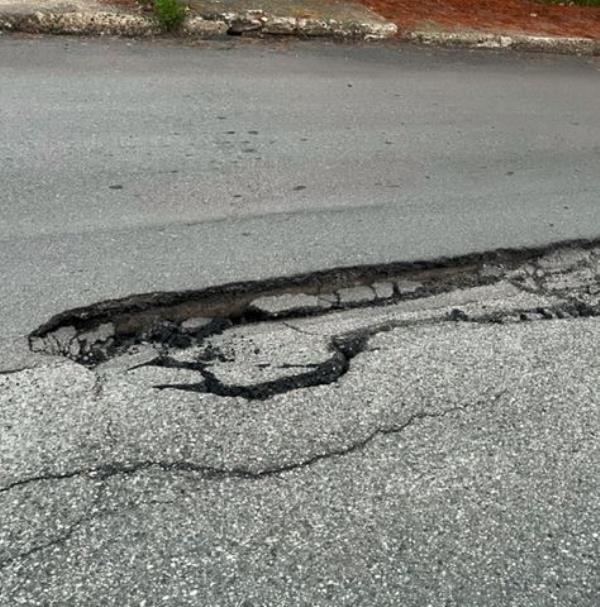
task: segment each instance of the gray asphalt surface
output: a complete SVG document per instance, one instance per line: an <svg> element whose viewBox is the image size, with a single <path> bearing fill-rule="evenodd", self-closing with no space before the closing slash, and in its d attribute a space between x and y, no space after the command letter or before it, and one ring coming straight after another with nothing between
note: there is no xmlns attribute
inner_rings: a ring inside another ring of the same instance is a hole
<svg viewBox="0 0 600 607"><path fill-rule="evenodd" d="M0 338L25 334L59 310L135 292L194 288L243 279L260 278L346 265L424 258L599 235L600 124L597 114L600 84L599 59L418 49L410 46L345 46L294 42L276 44L236 42L188 47L159 43L66 39L28 39L0 37L0 276Z"/></svg>
<svg viewBox="0 0 600 607"><path fill-rule="evenodd" d="M600 594L599 325L600 303L600 250L561 250L519 267L485 267L477 275L485 284L388 302L379 306L234 326L188 349L168 346L174 362L202 361L202 370L147 364L164 344L136 345L94 368L28 350L21 336L58 311L98 300L152 290L183 289L354 264L421 259L599 236L599 183L598 59L430 50L401 46L352 47L321 44L236 42L187 47L175 44L1 37L0 42L0 509L0 606L196 606L219 607L324 606L597 606ZM253 388L274 381L282 389L266 398L223 395L221 388ZM291 389L290 377L317 375L326 367L329 377ZM364 334L353 353L341 348L339 338Z"/></svg>
<svg viewBox="0 0 600 607"><path fill-rule="evenodd" d="M442 298L424 302L418 315L402 304L371 310L369 318L354 310L311 320L299 327L302 350L312 340L316 362L331 334L394 319L406 325L374 334L343 377L331 384L287 392L263 401L153 388L164 369L151 376L118 361L91 371L69 361L51 360L35 368L0 377L1 472L0 477L0 605L61 605L368 606L560 605L590 606L597 604L598 586L600 476L597 434L600 430L597 342L600 326L597 319L550 320L505 324L448 323ZM270 373L291 373L285 365L297 357L286 323L264 323L222 335L234 354L259 343L263 354L252 373L270 356ZM510 311L521 299L501 285L482 296L477 289L454 294L452 302L478 300L470 314L474 319L495 303ZM244 378L249 361L243 354L237 363Z"/></svg>

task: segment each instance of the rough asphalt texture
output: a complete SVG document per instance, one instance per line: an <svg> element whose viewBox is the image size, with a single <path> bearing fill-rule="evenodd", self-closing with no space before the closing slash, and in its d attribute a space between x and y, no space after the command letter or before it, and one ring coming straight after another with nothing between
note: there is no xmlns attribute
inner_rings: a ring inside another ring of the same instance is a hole
<svg viewBox="0 0 600 607"><path fill-rule="evenodd" d="M595 250L551 254L517 269L496 283L383 306L336 312L316 317L264 322L229 328L203 344L216 355L208 365L226 382L258 382L302 372L328 358L333 336L370 335L352 357L347 371L330 382L286 391L261 400L187 391L184 386L203 377L192 371L143 364L141 346L91 369L55 356L34 367L0 375L0 512L0 605L284 605L595 606L600 588L597 572L600 555L600 475L598 437L600 430L600 376L597 351L600 329L598 318L549 317L548 311L566 298L600 309L600 253ZM170 356L179 361L201 360L199 350L170 347ZM465 321L450 320L459 308Z"/></svg>
<svg viewBox="0 0 600 607"><path fill-rule="evenodd" d="M598 318L549 315L548 310L573 301L600 310L599 251L549 256L491 284L388 305L234 327L210 338L207 345L219 352L209 367L223 385L247 384L310 372L332 359L332 338L362 331L371 335L332 381L279 393L265 399L224 396L185 388L206 379L194 370L146 365L156 354L148 344L91 369L63 358L29 354L23 336L56 312L103 299L152 290L184 289L350 264L429 258L598 235L598 64L592 60L416 50L404 47L256 46L185 48L154 44L0 39L0 181L0 212L0 605L112 606L205 605L212 607L307 606L595 606L599 595L600 519ZM349 302L377 291L364 288L343 293ZM184 363L197 353L172 348L169 355ZM405 282L399 292L415 292L415 283Z"/></svg>
<svg viewBox="0 0 600 607"><path fill-rule="evenodd" d="M192 288L339 266L432 257L598 235L599 148L600 126L597 116L600 80L598 59L417 49L407 46L348 47L316 43L269 46L246 42L194 47L72 39L22 39L2 35L0 39L0 183L0 335L5 339L25 334L62 309L140 292Z"/></svg>

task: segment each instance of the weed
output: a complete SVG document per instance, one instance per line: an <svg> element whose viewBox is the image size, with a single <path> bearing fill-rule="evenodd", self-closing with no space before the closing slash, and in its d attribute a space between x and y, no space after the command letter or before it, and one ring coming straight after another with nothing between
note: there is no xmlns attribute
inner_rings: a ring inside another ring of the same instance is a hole
<svg viewBox="0 0 600 607"><path fill-rule="evenodd" d="M163 27L168 30L176 29L183 21L185 16L186 10L185 6L177 0L154 0L154 12L157 18Z"/></svg>

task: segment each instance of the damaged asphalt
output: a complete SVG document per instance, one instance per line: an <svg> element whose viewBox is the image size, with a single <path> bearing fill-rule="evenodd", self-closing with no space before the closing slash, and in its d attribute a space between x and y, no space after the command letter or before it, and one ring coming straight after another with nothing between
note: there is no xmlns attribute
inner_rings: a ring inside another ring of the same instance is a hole
<svg viewBox="0 0 600 607"><path fill-rule="evenodd" d="M0 423L0 606L203 605L211 607L324 606L591 606L597 605L600 519L599 419L600 255L598 247L598 67L596 59L388 47L234 41L192 47L157 42L0 38L0 104L5 132L0 141Z"/></svg>
<svg viewBox="0 0 600 607"><path fill-rule="evenodd" d="M509 268L486 265L478 271L496 277L489 285L460 287L436 294L352 308L217 328L190 346L133 343L103 362L87 367L62 356L45 355L45 363L0 376L1 473L0 478L0 604L247 605L507 605L593 605L598 594L600 472L598 454L600 368L596 348L600 334L600 255L597 248L564 247ZM279 393L235 395L188 389L207 369L225 385L261 386L266 378L284 387ZM347 358L347 372L319 385L285 383L329 359L333 341ZM162 384L182 371L169 390ZM578 314L577 301L586 302L586 313Z"/></svg>
<svg viewBox="0 0 600 607"><path fill-rule="evenodd" d="M3 403L3 429L9 411L19 443L2 441L2 461L13 482L37 477L2 491L2 604L161 604L260 605L443 604L538 605L554 599L559 604L593 605L597 595L598 523L598 411L597 320L544 321L501 326L448 324L420 329L400 329L384 334L339 383L256 403L204 395L152 395L138 387L107 385L96 401L89 370L74 372L73 362L29 377L16 374L2 379L19 385L19 396Z"/></svg>

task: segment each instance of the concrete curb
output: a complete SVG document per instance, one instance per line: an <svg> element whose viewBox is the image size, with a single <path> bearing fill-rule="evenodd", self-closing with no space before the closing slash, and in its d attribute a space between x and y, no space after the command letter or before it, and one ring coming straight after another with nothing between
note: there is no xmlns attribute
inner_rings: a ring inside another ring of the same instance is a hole
<svg viewBox="0 0 600 607"><path fill-rule="evenodd" d="M113 35L131 37L154 35L162 32L159 24L153 19L139 15L100 11L58 13L43 11L37 11L32 13L20 14L0 13L0 31L17 32L39 34Z"/></svg>
<svg viewBox="0 0 600 607"><path fill-rule="evenodd" d="M600 40L580 37L557 37L530 35L508 35L489 33L467 32L443 32L416 31L402 33L401 39L428 45L453 46L472 48L495 49L508 49L565 54L592 55L600 55Z"/></svg>
<svg viewBox="0 0 600 607"><path fill-rule="evenodd" d="M197 15L188 16L177 33L200 38L207 38L232 34L250 33L276 35L293 35L301 37L322 37L372 40L388 38L397 35L397 25L384 21L379 22L339 21L332 19L314 19L277 16L259 10L240 12L216 12L205 16ZM40 34L97 35L110 35L128 37L140 37L156 35L166 32L152 16L105 11L68 12L37 11L24 14L0 13L0 31Z"/></svg>
<svg viewBox="0 0 600 607"><path fill-rule="evenodd" d="M379 22L373 21L364 22L358 21L340 21L333 19L298 18L287 16L277 16L261 10L250 10L242 12L213 12L200 16L193 16L186 19L182 28L184 33L193 35L202 34L210 27L218 29L220 34L239 34L251 32L259 34L280 35L293 35L303 37L322 37L374 39L383 39L397 35L397 28L395 24L383 21Z"/></svg>
<svg viewBox="0 0 600 607"><path fill-rule="evenodd" d="M248 33L256 34L347 39L380 40L397 36L398 26L382 19L370 21L300 18L289 16L277 16L261 10L249 10L240 12L214 11L187 16L177 34L198 38L209 38ZM40 34L103 35L130 37L145 37L163 34L165 31L153 16L123 12L98 10L56 12L49 9L30 12L0 12L0 31ZM507 49L593 56L600 55L600 40L580 37L557 37L520 34L512 35L478 32L442 32L417 30L402 32L398 39L428 45L485 49Z"/></svg>

